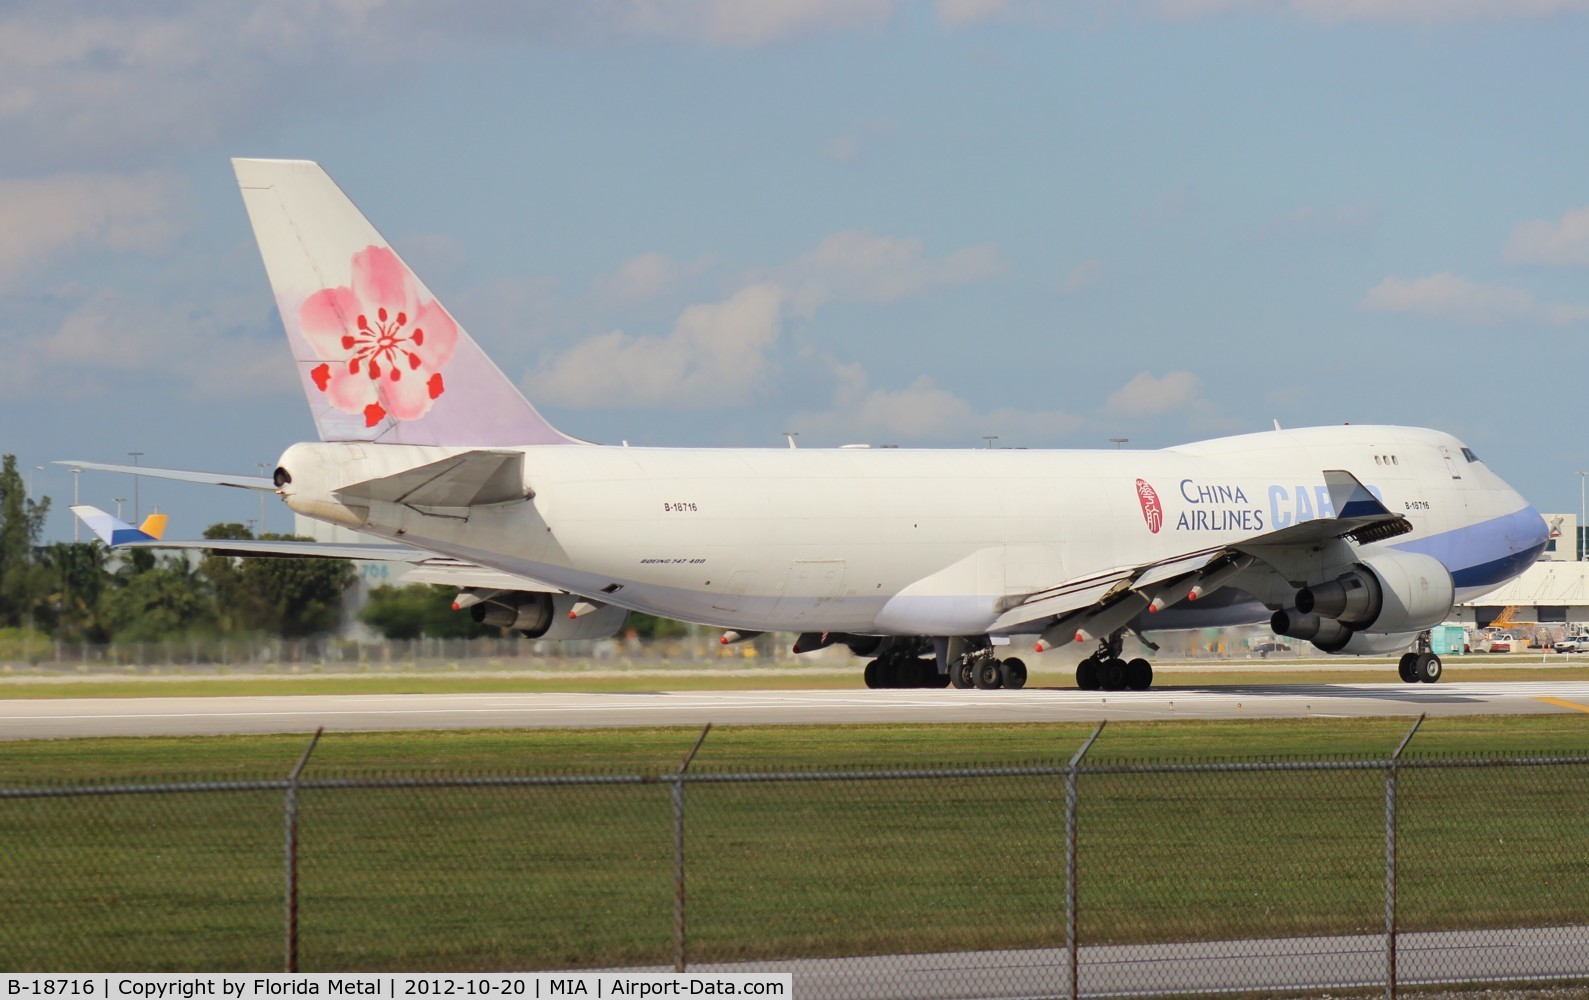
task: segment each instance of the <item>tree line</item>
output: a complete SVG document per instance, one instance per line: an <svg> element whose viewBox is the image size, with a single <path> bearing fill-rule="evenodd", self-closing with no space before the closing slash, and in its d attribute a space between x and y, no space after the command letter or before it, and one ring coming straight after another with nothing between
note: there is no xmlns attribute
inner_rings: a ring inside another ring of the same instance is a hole
<svg viewBox="0 0 1589 1000"><path fill-rule="evenodd" d="M51 500L29 498L14 454L0 459L0 630L23 630L65 642L96 643L268 636L295 638L327 634L342 625L344 597L358 575L349 561L325 558L243 557L209 554L196 560L140 548L110 549L99 541L40 543ZM499 636L504 630L476 624L469 615L450 609L457 588L415 585L376 587L357 617L387 639ZM683 624L634 614L629 625L643 638L682 635ZM215 523L203 532L207 540L256 538L243 523ZM302 536L264 533L262 539L294 539Z"/></svg>

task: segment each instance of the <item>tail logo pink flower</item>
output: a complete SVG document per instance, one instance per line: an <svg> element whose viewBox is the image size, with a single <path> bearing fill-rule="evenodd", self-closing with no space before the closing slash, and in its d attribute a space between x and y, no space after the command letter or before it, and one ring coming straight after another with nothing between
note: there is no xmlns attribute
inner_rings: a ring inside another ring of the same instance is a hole
<svg viewBox="0 0 1589 1000"><path fill-rule="evenodd" d="M353 254L351 285L326 288L310 295L299 309L300 328L321 363L309 372L315 385L339 411L362 415L368 428L387 418L404 421L422 418L445 390L441 371L453 353L458 338L457 326L441 306L431 299L420 300L417 282L389 248L372 246Z"/></svg>

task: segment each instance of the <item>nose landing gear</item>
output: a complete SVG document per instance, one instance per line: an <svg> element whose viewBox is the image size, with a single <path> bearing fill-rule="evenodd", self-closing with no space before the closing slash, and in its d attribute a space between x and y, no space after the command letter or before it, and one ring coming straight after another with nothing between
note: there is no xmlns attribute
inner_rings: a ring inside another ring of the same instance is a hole
<svg viewBox="0 0 1589 1000"><path fill-rule="evenodd" d="M1439 657L1433 651L1430 631L1418 633L1413 650L1403 654L1398 663L1398 674L1405 683L1436 683L1443 674L1443 666Z"/></svg>

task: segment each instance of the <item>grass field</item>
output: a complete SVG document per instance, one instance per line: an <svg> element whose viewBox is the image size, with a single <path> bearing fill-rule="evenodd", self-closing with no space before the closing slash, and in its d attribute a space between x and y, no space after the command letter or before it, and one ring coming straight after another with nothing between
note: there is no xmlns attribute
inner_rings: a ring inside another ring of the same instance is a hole
<svg viewBox="0 0 1589 1000"><path fill-rule="evenodd" d="M559 788L306 789L302 794L302 958L308 969L556 968L672 961L672 810L665 785ZM1048 776L975 779L699 784L687 788L690 953L693 961L1058 945L1063 937L1063 779ZM1080 784L1080 902L1084 943L1361 932L1382 926L1384 772L1083 775ZM1 969L269 969L281 964L282 792L236 792L0 801ZM1554 768L1404 770L1401 780L1402 924L1408 929L1589 923L1588 764ZM696 739L695 729L336 734L322 739L305 777L379 772L426 775L672 771ZM691 769L703 773L1065 761L1091 731L1078 724L714 729ZM199 777L284 777L306 745L301 736L41 741L0 744L0 786ZM1220 757L1384 757L1401 741L1410 719L1111 723L1088 762ZM1430 719L1408 750L1410 755L1589 751L1589 719L1576 715Z"/></svg>

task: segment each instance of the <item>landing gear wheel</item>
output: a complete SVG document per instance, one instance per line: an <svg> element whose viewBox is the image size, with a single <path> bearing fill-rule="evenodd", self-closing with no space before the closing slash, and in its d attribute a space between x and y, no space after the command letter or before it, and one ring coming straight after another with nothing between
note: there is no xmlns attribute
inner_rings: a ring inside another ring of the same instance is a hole
<svg viewBox="0 0 1589 1000"><path fill-rule="evenodd" d="M1100 666L1101 686L1104 690L1111 691L1124 690L1126 683L1126 662L1117 657L1111 657Z"/></svg>
<svg viewBox="0 0 1589 1000"><path fill-rule="evenodd" d="M1418 680L1430 684L1437 682L1442 674L1443 666L1438 656L1432 653L1419 653L1416 658L1414 669Z"/></svg>
<svg viewBox="0 0 1589 1000"><path fill-rule="evenodd" d="M936 669L936 664L934 661L932 671L931 682L926 687L937 689L944 689L949 687L951 682L951 677L949 673L939 673Z"/></svg>
<svg viewBox="0 0 1589 1000"><path fill-rule="evenodd" d="M1002 686L1002 678L999 661L990 656L978 659L974 664L974 681L977 688L983 690L993 690Z"/></svg>
<svg viewBox="0 0 1589 1000"><path fill-rule="evenodd" d="M1153 672L1150 662L1143 658L1135 658L1125 664L1125 687L1134 691L1143 691L1151 687L1153 679Z"/></svg>
<svg viewBox="0 0 1589 1000"><path fill-rule="evenodd" d="M1023 661L1017 658L1011 657L1002 661L1001 670L1003 687L1010 690L1017 690L1023 688L1027 679L1027 668Z"/></svg>
<svg viewBox="0 0 1589 1000"><path fill-rule="evenodd" d="M1076 673L1077 687L1082 690L1098 690L1101 686L1101 681L1099 665L1096 659L1090 657L1079 662Z"/></svg>
<svg viewBox="0 0 1589 1000"><path fill-rule="evenodd" d="M1419 680L1416 670L1416 664L1419 654L1414 652L1409 652L1402 655L1398 662L1398 673L1401 680L1407 683L1415 683Z"/></svg>
<svg viewBox="0 0 1589 1000"><path fill-rule="evenodd" d="M865 686L870 689L876 689L881 687L880 678L880 664L878 660L874 659L866 664L863 675Z"/></svg>
<svg viewBox="0 0 1589 1000"><path fill-rule="evenodd" d="M974 684L973 664L966 660L949 663L949 676L954 688L962 690L972 688Z"/></svg>

